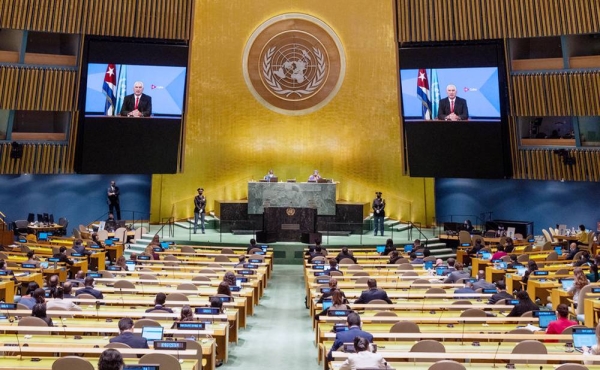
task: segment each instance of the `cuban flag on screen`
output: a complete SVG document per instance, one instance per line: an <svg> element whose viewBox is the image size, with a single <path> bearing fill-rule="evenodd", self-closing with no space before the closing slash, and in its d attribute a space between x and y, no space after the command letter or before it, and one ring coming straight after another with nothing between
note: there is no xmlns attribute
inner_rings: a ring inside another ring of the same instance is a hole
<svg viewBox="0 0 600 370"><path fill-rule="evenodd" d="M119 114L121 110L125 96L127 95L126 86L127 88L127 65L120 65L119 72L119 76L118 81L115 110L115 115Z"/></svg>
<svg viewBox="0 0 600 370"><path fill-rule="evenodd" d="M108 64L107 67L102 88L102 90L106 98L105 107L105 115L111 116L115 115L116 109L115 111L116 96L115 98L116 80L116 71L115 64Z"/></svg>
<svg viewBox="0 0 600 370"><path fill-rule="evenodd" d="M418 73L417 84L417 95L419 99L422 103L422 118L426 120L431 120L432 116L431 103L429 95L429 82L427 77L427 73L425 69L419 69Z"/></svg>

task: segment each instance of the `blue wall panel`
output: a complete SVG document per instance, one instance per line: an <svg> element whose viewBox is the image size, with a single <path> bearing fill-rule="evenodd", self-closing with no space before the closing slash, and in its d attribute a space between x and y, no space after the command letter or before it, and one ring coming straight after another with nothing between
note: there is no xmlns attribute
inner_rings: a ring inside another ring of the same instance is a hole
<svg viewBox="0 0 600 370"><path fill-rule="evenodd" d="M69 231L80 224L85 224L98 219L105 219L108 208L106 201L106 192L111 180L115 180L120 189L121 210L123 219L132 219L132 213L123 210L136 211L136 219L140 219L138 212L146 213L143 219L147 219L150 208L151 180L151 175L30 175L10 176L0 176L0 211L6 215L8 221L27 219L28 213L53 213L57 222L59 217L66 217L69 221Z"/></svg>
<svg viewBox="0 0 600 370"><path fill-rule="evenodd" d="M514 180L437 179L435 184L436 204L436 213L438 222L450 221L448 215L478 215L483 212L493 212L493 218L527 221L534 221L535 235L540 235L543 228L553 227L557 224L565 224L570 228L583 224L589 229L596 230L596 224L600 219L600 183ZM455 222L464 222L464 217L454 217Z"/></svg>

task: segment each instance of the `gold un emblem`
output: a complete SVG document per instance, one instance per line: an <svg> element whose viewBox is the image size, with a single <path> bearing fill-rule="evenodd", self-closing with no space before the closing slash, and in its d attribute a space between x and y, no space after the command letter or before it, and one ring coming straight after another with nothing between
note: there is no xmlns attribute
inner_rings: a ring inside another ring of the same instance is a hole
<svg viewBox="0 0 600 370"><path fill-rule="evenodd" d="M274 17L259 26L252 34L245 47L243 63L245 81L253 96L266 107L276 112L287 115L302 115L316 111L330 102L340 89L345 73L345 56L341 42L333 30L327 24L316 18L305 14L289 13Z"/></svg>

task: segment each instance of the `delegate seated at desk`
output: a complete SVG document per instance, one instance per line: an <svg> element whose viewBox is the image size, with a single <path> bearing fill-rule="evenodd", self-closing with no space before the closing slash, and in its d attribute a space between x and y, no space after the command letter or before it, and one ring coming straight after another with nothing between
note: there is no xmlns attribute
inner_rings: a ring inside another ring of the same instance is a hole
<svg viewBox="0 0 600 370"><path fill-rule="evenodd" d="M438 118L439 120L454 121L463 120L467 120L469 117L467 102L465 99L456 96L457 91L455 85L448 85L446 89L447 97L439 101Z"/></svg>
<svg viewBox="0 0 600 370"><path fill-rule="evenodd" d="M134 335L134 321L130 318L121 318L118 324L120 335L109 340L110 343L123 343L128 345L132 348L149 348L147 341L144 337Z"/></svg>
<svg viewBox="0 0 600 370"><path fill-rule="evenodd" d="M150 117L152 114L152 99L149 95L143 94L144 84L140 81L135 81L133 89L134 93L125 97L123 103L120 113L121 116L134 117Z"/></svg>
<svg viewBox="0 0 600 370"><path fill-rule="evenodd" d="M314 170L313 174L309 176L308 181L311 182L315 182L322 178L321 177L318 170Z"/></svg>

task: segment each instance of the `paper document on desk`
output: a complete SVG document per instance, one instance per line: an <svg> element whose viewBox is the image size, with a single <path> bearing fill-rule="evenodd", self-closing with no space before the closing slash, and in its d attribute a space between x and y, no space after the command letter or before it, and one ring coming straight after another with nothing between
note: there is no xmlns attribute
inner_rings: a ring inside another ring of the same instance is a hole
<svg viewBox="0 0 600 370"><path fill-rule="evenodd" d="M537 326L531 324L527 324L529 325L522 327L518 327L521 328L526 329L532 332L539 331L544 331L544 330Z"/></svg>

